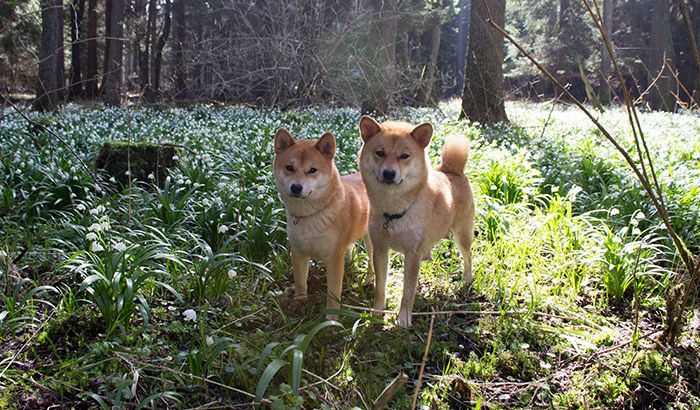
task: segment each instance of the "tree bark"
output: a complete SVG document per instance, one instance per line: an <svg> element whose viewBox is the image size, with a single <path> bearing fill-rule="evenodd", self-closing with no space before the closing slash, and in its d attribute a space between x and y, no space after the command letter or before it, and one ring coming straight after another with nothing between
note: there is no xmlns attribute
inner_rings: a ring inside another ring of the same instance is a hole
<svg viewBox="0 0 700 410"><path fill-rule="evenodd" d="M700 54L698 50L697 38L693 29L692 18L685 0L678 0L679 6L686 31L689 40L693 66L693 75L694 77L693 88L690 92L691 102L697 104L698 102L698 93L700 93ZM695 8L700 9L700 4L696 3Z"/></svg>
<svg viewBox="0 0 700 410"><path fill-rule="evenodd" d="M105 82L107 78L108 68L108 64L110 60L110 53L112 33L112 18L111 16L113 7L112 0L105 0L105 27L104 36L105 40L104 51L103 67L102 76L102 81L99 92L104 94Z"/></svg>
<svg viewBox="0 0 700 410"><path fill-rule="evenodd" d="M121 105L121 88L122 66L123 42L123 18L125 10L125 5L124 0L111 0L111 22L110 26L111 30L108 43L108 52L109 58L104 82L105 104L110 105L117 106Z"/></svg>
<svg viewBox="0 0 700 410"><path fill-rule="evenodd" d="M426 63L425 73L417 103L423 105L430 105L436 103L435 86L435 75L442 34L442 20L439 10L433 10L427 18L427 26L429 29L428 37L429 41L428 48L429 52L428 59Z"/></svg>
<svg viewBox="0 0 700 410"><path fill-rule="evenodd" d="M672 94L676 87L674 73L674 51L672 42L670 10L670 0L653 0L653 12L651 21L649 69L649 83L651 84L656 79L649 92L649 104L652 109L656 110L673 111L675 107L675 98Z"/></svg>
<svg viewBox="0 0 700 410"><path fill-rule="evenodd" d="M464 87L462 95L462 110L460 114L460 119L467 118L471 121L485 123L508 122L504 105L503 63L504 51L503 36L490 26L486 19L493 19L494 23L503 28L505 17L505 0L473 0L471 10L469 41L464 79Z"/></svg>
<svg viewBox="0 0 700 410"><path fill-rule="evenodd" d="M41 1L42 30L39 57L38 78L36 92L35 108L43 111L56 110L63 101L64 97L64 63L63 40L63 7L62 0L45 0Z"/></svg>
<svg viewBox="0 0 700 410"><path fill-rule="evenodd" d="M83 95L83 88L81 70L81 42L83 39L82 27L83 15L85 4L85 0L72 0L70 4L71 43L71 72L69 92L69 98L72 99Z"/></svg>
<svg viewBox="0 0 700 410"><path fill-rule="evenodd" d="M147 24L146 31L146 35L144 41L145 50L141 55L141 85L143 89L143 94L146 99L149 100L153 97L151 88L153 83L152 62L153 64L153 53L156 46L156 35L157 17L156 0L148 0Z"/></svg>
<svg viewBox="0 0 700 410"><path fill-rule="evenodd" d="M165 0L164 17L163 29L158 39L152 52L154 56L152 67L153 67L153 75L151 79L151 85L155 91L160 92L160 82L162 63L162 53L165 45L170 33L171 25L171 0Z"/></svg>
<svg viewBox="0 0 700 410"><path fill-rule="evenodd" d="M183 99L187 97L186 76L187 73L184 56L186 40L186 25L185 0L174 0L174 7L173 7L175 39L173 46L174 59L175 85L175 97L179 99Z"/></svg>
<svg viewBox="0 0 700 410"><path fill-rule="evenodd" d="M86 72L85 89L86 97L91 98L96 97L98 89L98 81L97 77L98 71L97 40L97 22L98 18L96 8L97 4L97 0L88 0L88 17L87 48L87 57Z"/></svg>
<svg viewBox="0 0 700 410"><path fill-rule="evenodd" d="M612 67L611 57L603 40L601 38L601 65L600 69L601 75L601 81L599 89L599 99L602 105L610 105L611 99L609 83L611 75ZM614 0L604 0L603 9L604 28L611 43L613 38L613 20Z"/></svg>

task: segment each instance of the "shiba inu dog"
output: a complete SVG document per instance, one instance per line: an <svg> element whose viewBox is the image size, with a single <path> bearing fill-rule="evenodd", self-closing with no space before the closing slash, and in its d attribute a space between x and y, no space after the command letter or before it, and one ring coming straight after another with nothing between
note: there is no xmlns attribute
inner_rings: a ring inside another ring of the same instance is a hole
<svg viewBox="0 0 700 410"><path fill-rule="evenodd" d="M471 247L473 239L475 208L471 186L463 171L469 154L468 141L463 137L449 137L442 150L442 163L431 170L426 150L432 138L433 130L431 123L424 123L417 126L402 122L385 122L380 124L368 116L363 116L359 124L361 137L364 142L360 153L359 168L370 200L369 234L374 250L373 263L376 277L374 309L382 311L385 307L385 296L389 248L403 253L405 257L403 294L398 319L399 326L410 327L412 318L412 310L421 261L429 256L434 243L452 232L464 260L464 281L471 282Z"/></svg>
<svg viewBox="0 0 700 410"><path fill-rule="evenodd" d="M338 308L341 294L344 274L344 253L351 249L357 240L367 236L367 226L369 211L369 202L361 177L358 173L341 177L334 163L336 144L334 136L327 131L318 141L302 140L296 141L286 129L280 128L276 134L274 144L275 148L274 171L277 188L286 208L288 234L295 281L295 299L300 300L307 298L307 278L310 259L320 260L325 263L327 271L327 309ZM371 256L371 243L365 239L366 248ZM327 318L336 318L330 313Z"/></svg>

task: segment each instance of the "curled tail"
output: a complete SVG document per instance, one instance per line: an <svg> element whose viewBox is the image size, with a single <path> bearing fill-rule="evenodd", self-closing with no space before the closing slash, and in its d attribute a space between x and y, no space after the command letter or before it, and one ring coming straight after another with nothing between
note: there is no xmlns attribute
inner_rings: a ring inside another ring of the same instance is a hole
<svg viewBox="0 0 700 410"><path fill-rule="evenodd" d="M446 141L442 149L442 158L441 162L436 169L441 172L448 174L458 175L464 175L464 169L469 156L470 150L469 142L466 137L459 135L453 135L447 137Z"/></svg>

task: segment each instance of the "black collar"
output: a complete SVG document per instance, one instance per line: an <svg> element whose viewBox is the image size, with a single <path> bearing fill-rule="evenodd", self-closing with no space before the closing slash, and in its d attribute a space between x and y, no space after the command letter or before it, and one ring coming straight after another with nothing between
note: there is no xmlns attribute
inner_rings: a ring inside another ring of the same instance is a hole
<svg viewBox="0 0 700 410"><path fill-rule="evenodd" d="M384 220L383 227L384 229L388 229L389 223L393 220L402 218L406 213L407 209L403 211L395 214L383 213Z"/></svg>

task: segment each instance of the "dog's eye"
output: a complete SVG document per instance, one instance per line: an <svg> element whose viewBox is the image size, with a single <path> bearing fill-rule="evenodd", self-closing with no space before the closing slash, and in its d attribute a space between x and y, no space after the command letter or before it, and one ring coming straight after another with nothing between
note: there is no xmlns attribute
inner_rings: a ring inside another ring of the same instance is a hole
<svg viewBox="0 0 700 410"><path fill-rule="evenodd" d="M294 172L294 167L291 165L287 165L286 168L286 170L290 172Z"/></svg>
<svg viewBox="0 0 700 410"><path fill-rule="evenodd" d="M374 153L379 157L383 157L385 156L385 152L383 150L379 150Z"/></svg>
<svg viewBox="0 0 700 410"><path fill-rule="evenodd" d="M402 154L399 158L402 160L404 160L410 157L410 155L408 154L404 154L406 153Z"/></svg>
<svg viewBox="0 0 700 410"><path fill-rule="evenodd" d="M312 168L309 169L308 174L313 174L317 172L317 169L312 167Z"/></svg>

